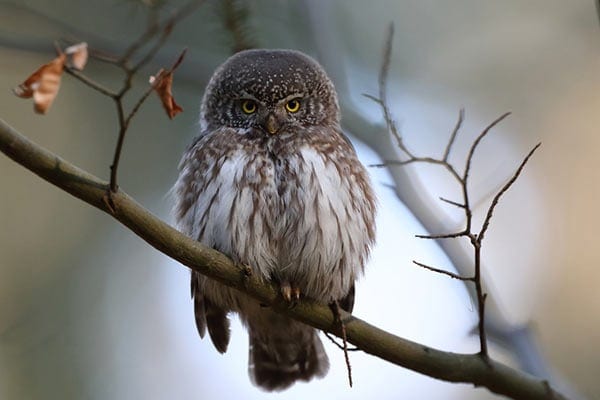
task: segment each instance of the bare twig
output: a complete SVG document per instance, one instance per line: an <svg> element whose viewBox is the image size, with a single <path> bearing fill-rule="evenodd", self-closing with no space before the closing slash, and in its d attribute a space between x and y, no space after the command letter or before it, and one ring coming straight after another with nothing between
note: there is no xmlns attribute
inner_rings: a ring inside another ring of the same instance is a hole
<svg viewBox="0 0 600 400"><path fill-rule="evenodd" d="M478 240L481 242L489 226L494 210L498 203L500 199L514 183L516 181L523 170L526 164L534 153L541 145L539 142L537 145L533 147L523 160L514 174L510 179L497 193L494 197L488 210L484 221L481 229L478 235Z"/></svg>
<svg viewBox="0 0 600 400"><path fill-rule="evenodd" d="M344 351L344 345L337 342L334 336L328 332L324 331L323 332L328 339L339 349L343 351ZM356 347L346 347L346 349L345 350L350 352L355 351L361 351L361 349Z"/></svg>
<svg viewBox="0 0 600 400"><path fill-rule="evenodd" d="M464 116L465 112L464 108L461 108L459 112L459 116L457 122L448 142L443 155L442 160L443 162L447 162L451 151L451 149L455 141L455 139L461 127L464 120Z"/></svg>
<svg viewBox="0 0 600 400"><path fill-rule="evenodd" d="M465 230L466 231L462 231L453 233L442 234L426 235L415 235L415 237L423 239L448 239L461 237L470 235L469 234L469 232Z"/></svg>
<svg viewBox="0 0 600 400"><path fill-rule="evenodd" d="M485 128L477 137L472 144L469 150L467 157L463 175L463 181L465 182L465 186L467 185L468 177L470 172L472 160L475 153L475 151L482 140L491 130L494 127L500 122L510 115L510 112L506 112L496 119Z"/></svg>
<svg viewBox="0 0 600 400"><path fill-rule="evenodd" d="M459 175L455 168L448 160L451 149L464 118L464 110L461 109L457 123L448 141L442 159L437 159L430 157L419 157L405 151L409 155L409 159L393 162L388 165L406 165L410 163L423 162L443 166L459 183L462 193L462 202L452 201L441 197L440 200L464 210L465 218L465 227L462 231L442 234L416 235L416 237L426 239L449 239L461 237L468 237L474 249L474 276L468 278L437 268L413 261L417 265L432 271L444 274L456 279L473 282L475 286L479 320L478 325L480 344L480 354L484 359L488 360L488 351L485 324L485 302L487 295L484 291L481 276L481 250L483 237L487 230L494 210L501 196L508 190L518 177L529 159L540 145L535 146L528 154L512 177L495 196L488 210L480 231L476 234L472 230L472 211L468 183L469 175L471 171L472 161L476 150L484 137L501 121L507 117L510 113L505 113L491 123L479 134L470 147L462 176ZM389 115L385 99L381 99L381 106L386 120L389 124L394 121ZM394 132L394 125L388 125L389 131Z"/></svg>
<svg viewBox="0 0 600 400"><path fill-rule="evenodd" d="M342 347L345 359L348 377L349 386L353 387L352 370L348 352L347 339L347 335L345 323L341 316L341 308L339 302L335 301L330 305L333 312L334 318L339 328L343 346Z"/></svg>
<svg viewBox="0 0 600 400"><path fill-rule="evenodd" d="M142 59L138 61L135 65L128 70L128 76L132 76L138 71L152 60L156 54L164 44L170 35L174 27L176 20L168 20L164 25L161 36L159 38L154 44L150 50L144 55Z"/></svg>
<svg viewBox="0 0 600 400"><path fill-rule="evenodd" d="M194 0L181 7L162 23L159 20L154 11L149 19L149 25L145 32L119 57L109 56L92 50L92 54L98 55L103 61L115 64L122 70L125 75L122 86L116 91L110 90L82 73L72 68L65 68L68 73L96 91L113 99L117 110L118 134L110 170L109 197L118 190L118 170L126 134L133 118L137 113L152 91L152 87L148 88L134 104L131 110L126 112L123 99L133 86L133 79L140 69L151 61L166 41L176 24L204 2L204 0ZM155 42L141 57L138 62L131 66L133 56L160 32L160 36ZM176 69L183 57L185 50L173 65L170 71Z"/></svg>
<svg viewBox="0 0 600 400"><path fill-rule="evenodd" d="M464 209L465 207L466 206L462 203L459 203L455 201L450 200L443 197L439 197L440 202L441 201L457 207L460 208Z"/></svg>
<svg viewBox="0 0 600 400"><path fill-rule="evenodd" d="M431 271L449 276L454 279L465 281L474 281L474 277L464 277L458 274L453 273L445 270L433 267L413 260L412 262L418 266Z"/></svg>
<svg viewBox="0 0 600 400"><path fill-rule="evenodd" d="M391 60L392 49L394 29L393 23L390 23L386 33L386 38L384 46L383 59L379 74L378 83L379 81L379 98L377 99L372 96L366 95L369 99L373 100L381 106L384 118L390 132L395 139L398 147L401 150L410 158L415 158L411 152L405 145L399 130L387 104L387 82Z"/></svg>
<svg viewBox="0 0 600 400"><path fill-rule="evenodd" d="M64 70L70 75L74 77L91 88L101 93L102 94L112 98L116 98L119 94L109 89L103 85L90 78L76 69L68 66L65 66Z"/></svg>
<svg viewBox="0 0 600 400"><path fill-rule="evenodd" d="M473 251L474 275L468 278L444 270L413 261L417 265L437 273L441 273L460 280L473 282L475 286L475 295L477 300L479 320L478 324L480 343L480 354L484 360L488 360L488 352L485 325L485 302L487 295L483 289L481 273L481 250L483 237L488 228L493 212L500 198L516 180L527 162L539 144L530 152L512 177L495 196L488 210L486 217L478 234L473 231L472 227L473 215L468 183L474 155L480 143L496 125L506 118L510 113L503 114L483 129L470 146L462 174L459 174L453 164L448 161L454 143L464 120L464 109L460 110L457 122L448 140L441 158L417 156L408 150L396 125L394 119L387 103L386 92L387 78L390 66L393 26L390 26L385 43L379 77L379 98L369 95L367 97L379 104L389 132L394 138L398 147L408 158L401 160L387 161L382 164L376 164L375 167L390 166L403 166L413 163L428 163L444 167L459 184L462 194L462 202L453 201L440 197L440 200L464 210L465 219L465 228L458 232L441 234L415 235L419 238L428 239L449 239L463 237L469 238Z"/></svg>

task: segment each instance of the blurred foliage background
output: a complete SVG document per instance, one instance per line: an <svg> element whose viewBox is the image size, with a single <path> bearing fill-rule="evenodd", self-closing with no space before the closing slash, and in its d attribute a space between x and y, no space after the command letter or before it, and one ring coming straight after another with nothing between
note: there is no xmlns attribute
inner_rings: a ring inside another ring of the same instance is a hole
<svg viewBox="0 0 600 400"><path fill-rule="evenodd" d="M486 278L495 303L493 316L508 331L528 328L548 369L577 396L595 398L600 392L600 296L595 284L600 281L597 203L600 199L600 96L600 28L592 0L475 1L309 0L290 2L273 0L209 1L176 26L172 36L153 63L136 77L137 95L146 88L148 76L174 60L184 46L190 49L176 76L175 97L186 111L169 122L156 98L150 98L134 120L125 143L119 185L157 215L169 219L169 200L165 195L176 178L178 158L196 132L200 98L210 73L243 41L260 47L300 49L321 60L337 85L346 114L358 113L366 124L380 128L380 136L344 120L348 132L377 150L390 141L382 132L380 111L360 93L377 94L377 76L386 26L393 20L396 28L388 93L407 143L421 155L439 154L462 106L468 116L456 146L459 166L470 141L489 122L508 109L514 113L482 146L472 187L483 204L536 142L544 144L497 212L485 247ZM213 361L202 364L196 355L214 357L208 345L197 340L187 302L187 274L109 218L44 182L5 157L0 157L0 397L10 399L65 398L134 398L227 397L218 387L231 385L229 376L210 376ZM107 0L90 2L0 1L0 101L3 119L33 140L96 175L107 178L117 132L113 102L67 76L48 116L34 115L29 104L9 92L39 66L54 57L54 39L86 40L91 47L118 54L143 32L148 21L147 1ZM383 398L494 398L486 392L421 378L413 385L410 372L378 394ZM410 175L421 182L424 193L434 197L455 191L447 176L429 167L409 167ZM402 327L413 325L407 309L424 304L440 278L428 273L422 291L410 306L387 300L394 312L380 318L400 318ZM120 84L119 70L92 60L85 72L112 88ZM398 253L388 260L398 268L409 269L412 258L428 262L428 253L407 253L406 259ZM236 33L226 27L229 5L242 15L243 29ZM444 343L398 330L394 333L449 350ZM440 322L431 329L444 331L444 314L433 309L419 311ZM460 214L439 205L450 225L460 223ZM338 381L340 399L356 396L343 380ZM162 16L183 2L159 2ZM245 380L245 359L238 359L235 373ZM372 322L381 316L365 309L363 317ZM409 217L398 215L398 231L407 225ZM461 284L447 283L451 290L463 292ZM473 320L463 323L466 338ZM474 308L465 296L462 307ZM399 240L396 246L414 248Z"/></svg>

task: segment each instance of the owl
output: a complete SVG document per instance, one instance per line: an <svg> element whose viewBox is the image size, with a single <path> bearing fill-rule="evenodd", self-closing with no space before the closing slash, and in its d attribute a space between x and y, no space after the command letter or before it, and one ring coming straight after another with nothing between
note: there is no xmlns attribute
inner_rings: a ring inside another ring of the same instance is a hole
<svg viewBox="0 0 600 400"><path fill-rule="evenodd" d="M376 202L367 172L340 128L340 111L334 86L321 66L314 60L301 52L288 50L249 50L235 54L217 69L208 83L201 105L200 133L183 155L179 168L179 176L174 188L175 198L174 213L178 229L194 239L227 255L239 264L249 266L253 274L279 286L284 301L293 303L304 297L328 304L336 302L349 312L353 307L355 281L362 273L374 240ZM230 336L229 313L237 313L249 332L249 375L254 384L267 391L283 390L299 380L308 381L315 377L322 377L328 372L329 362L316 329L278 313L235 290L192 271L191 284L196 326L201 337L208 333L216 349L222 353L226 352Z"/></svg>

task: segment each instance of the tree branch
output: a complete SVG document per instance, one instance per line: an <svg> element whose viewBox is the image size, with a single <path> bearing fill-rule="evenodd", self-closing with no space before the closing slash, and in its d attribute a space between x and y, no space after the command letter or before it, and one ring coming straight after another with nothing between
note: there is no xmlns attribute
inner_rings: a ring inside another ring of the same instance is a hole
<svg viewBox="0 0 600 400"><path fill-rule="evenodd" d="M317 328L340 336L339 327L330 308L307 300L300 302L294 309L279 301L277 289L257 276L251 275L224 255L182 234L149 212L121 190L113 192L111 207L103 200L108 188L108 183L77 167L29 140L0 119L0 150L16 162L38 175L45 180L87 203L111 215L156 249L198 272L245 293L264 304L269 304L274 310ZM340 317L344 321L348 341L366 352L395 364L432 377L451 382L471 383L475 386L483 386L496 393L505 395L515 399L567 399L552 389L548 383L490 359L485 360L477 354L460 354L441 351L395 336L340 310Z"/></svg>

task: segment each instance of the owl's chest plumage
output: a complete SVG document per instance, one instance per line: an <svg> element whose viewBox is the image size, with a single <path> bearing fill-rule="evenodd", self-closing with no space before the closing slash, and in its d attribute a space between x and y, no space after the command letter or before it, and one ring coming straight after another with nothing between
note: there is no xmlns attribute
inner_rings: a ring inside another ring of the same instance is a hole
<svg viewBox="0 0 600 400"><path fill-rule="evenodd" d="M192 237L227 254L237 261L247 264L267 279L273 278L292 282L299 286L304 294L322 301L330 301L345 295L362 270L373 236L373 224L374 204L365 172L350 147L343 142L337 146L321 148L313 143L286 143L279 140L270 140L228 145L226 151L212 152L211 140L200 141L191 149L195 154L183 168L189 168L182 175L192 189L189 194L189 208L182 219L184 227Z"/></svg>

